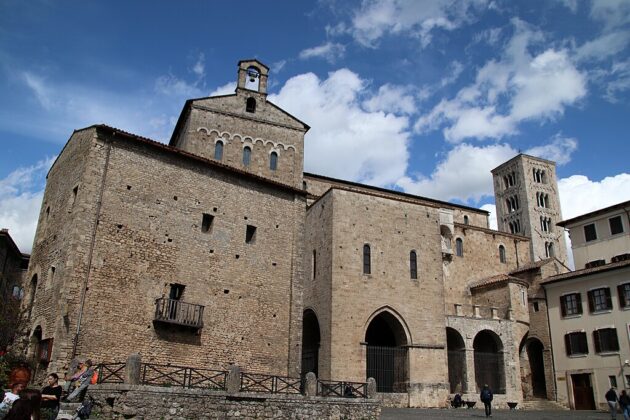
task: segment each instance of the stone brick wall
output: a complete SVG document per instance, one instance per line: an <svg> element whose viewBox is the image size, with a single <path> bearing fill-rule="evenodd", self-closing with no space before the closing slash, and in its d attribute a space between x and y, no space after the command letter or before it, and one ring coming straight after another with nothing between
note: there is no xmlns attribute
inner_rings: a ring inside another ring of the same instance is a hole
<svg viewBox="0 0 630 420"><path fill-rule="evenodd" d="M101 418L116 419L193 419L234 418L252 418L275 419L281 418L304 419L380 419L380 403L375 400L344 398L308 397L293 395L246 393L230 394L224 392L195 389L168 388L136 385L97 385L89 387L89 395L95 399L96 405L95 411Z"/></svg>
<svg viewBox="0 0 630 420"><path fill-rule="evenodd" d="M53 358L60 364L49 369L61 371L69 362L74 330L78 321L82 284L90 267L77 352L99 361L121 360L131 351L141 352L145 361L218 367L233 363L248 366L248 370L290 375L299 375L302 304L303 225L305 201L301 195L221 170L122 136L114 137L99 131L99 141L79 138L84 134L75 134L49 176L44 206L62 207L62 198L70 196L75 182L65 173L75 167L67 159L86 162L76 204L89 203L85 211L75 211L72 228L53 216L48 223L40 223L40 229L47 229L55 242L48 244L47 236L35 250L33 273L46 273L51 260L46 251L56 254L58 260L74 265L63 278L66 287L44 288L36 301L33 319L42 318L41 324L61 324L57 331L44 325L44 338L55 335ZM157 328L152 325L156 298L167 295L171 282L186 285L181 301L205 305L204 327L199 334L177 328ZM202 213L215 216L210 232L201 232ZM257 226L255 240L245 244L246 225ZM97 219L93 208L98 203L98 225L91 245L90 226ZM102 200L98 193L102 182Z"/></svg>

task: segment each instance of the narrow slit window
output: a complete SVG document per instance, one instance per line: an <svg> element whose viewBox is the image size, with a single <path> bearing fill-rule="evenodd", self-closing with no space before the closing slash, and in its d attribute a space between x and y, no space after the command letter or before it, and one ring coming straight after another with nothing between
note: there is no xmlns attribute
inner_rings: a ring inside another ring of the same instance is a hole
<svg viewBox="0 0 630 420"><path fill-rule="evenodd" d="M72 191L71 204L71 208L74 207L76 200L78 192L78 186L75 186Z"/></svg>
<svg viewBox="0 0 630 420"><path fill-rule="evenodd" d="M317 255L316 250L313 250L312 253L312 278L315 279L317 274Z"/></svg>
<svg viewBox="0 0 630 420"><path fill-rule="evenodd" d="M209 233L211 230L213 224L214 216L209 214L204 213L202 218L202 222L201 231L205 233Z"/></svg>
<svg viewBox="0 0 630 420"><path fill-rule="evenodd" d="M417 256L416 252L412 250L410 253L410 275L411 279L417 279Z"/></svg>
<svg viewBox="0 0 630 420"><path fill-rule="evenodd" d="M363 248L363 274L370 274L371 272L371 251L370 246L369 244L365 244Z"/></svg>
<svg viewBox="0 0 630 420"><path fill-rule="evenodd" d="M463 241L461 238L457 238L456 241L456 255L459 257L463 257Z"/></svg>
<svg viewBox="0 0 630 420"><path fill-rule="evenodd" d="M224 146L222 141L217 141L215 144L215 149L214 158L217 160L222 160L223 154L223 148Z"/></svg>
<svg viewBox="0 0 630 420"><path fill-rule="evenodd" d="M246 102L246 112L253 113L255 113L256 109L256 101L253 97L249 97Z"/></svg>
<svg viewBox="0 0 630 420"><path fill-rule="evenodd" d="M271 152L270 157L270 169L274 171L277 170L278 160L278 156L277 152L273 151L275 152Z"/></svg>
<svg viewBox="0 0 630 420"><path fill-rule="evenodd" d="M506 251L504 246L500 244L499 249L499 258L501 263L506 263Z"/></svg>
<svg viewBox="0 0 630 420"><path fill-rule="evenodd" d="M248 166L250 165L251 159L251 149L249 146L245 146L243 150L243 165Z"/></svg>
<svg viewBox="0 0 630 420"><path fill-rule="evenodd" d="M250 244L255 243L256 237L256 233L257 229L256 226L251 225L247 225L246 232L246 240L245 238L246 243Z"/></svg>

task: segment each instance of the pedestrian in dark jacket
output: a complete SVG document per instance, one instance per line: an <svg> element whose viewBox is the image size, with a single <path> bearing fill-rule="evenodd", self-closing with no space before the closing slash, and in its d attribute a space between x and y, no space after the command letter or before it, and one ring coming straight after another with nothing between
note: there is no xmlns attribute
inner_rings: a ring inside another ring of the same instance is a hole
<svg viewBox="0 0 630 420"><path fill-rule="evenodd" d="M625 392L627 391L623 390L622 389L620 397L619 395L619 401L622 411L624 418L624 420L630 420L630 396Z"/></svg>
<svg viewBox="0 0 630 420"><path fill-rule="evenodd" d="M491 411L491 403L493 399L493 395L492 391L488 385L484 384L483 388L480 394L480 398L484 405L486 417L490 417L492 416Z"/></svg>
<svg viewBox="0 0 630 420"><path fill-rule="evenodd" d="M607 393L606 392L605 397L609 407L611 415L611 419L615 420L616 419L617 409L617 405L618 397L614 387L611 387Z"/></svg>

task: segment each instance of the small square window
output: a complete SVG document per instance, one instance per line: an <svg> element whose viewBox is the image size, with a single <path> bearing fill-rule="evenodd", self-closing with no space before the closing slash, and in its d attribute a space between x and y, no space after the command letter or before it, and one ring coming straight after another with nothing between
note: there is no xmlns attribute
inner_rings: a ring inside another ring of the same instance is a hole
<svg viewBox="0 0 630 420"><path fill-rule="evenodd" d="M610 376L609 377L609 382L611 387L613 387L617 388L617 380L616 376L612 375Z"/></svg>
<svg viewBox="0 0 630 420"><path fill-rule="evenodd" d="M584 332L573 332L565 335L565 348L567 356L583 355L588 354L588 347L586 333Z"/></svg>
<svg viewBox="0 0 630 420"><path fill-rule="evenodd" d="M561 298L561 312L563 317L579 315L582 314L582 310L581 297L579 293L574 293L570 294L564 295Z"/></svg>
<svg viewBox="0 0 630 420"><path fill-rule="evenodd" d="M609 219L609 223L611 232L611 235L620 234L618 233L623 233L623 227L622 220L621 216L616 216L614 217Z"/></svg>
<svg viewBox="0 0 630 420"><path fill-rule="evenodd" d="M595 227L595 224L589 224L584 226L584 230L585 240L587 242L592 241L597 239L597 235Z"/></svg>
<svg viewBox="0 0 630 420"><path fill-rule="evenodd" d="M612 308L612 301L609 287L608 289L607 287L601 288L592 290L588 292L589 308L591 312L597 312L611 310Z"/></svg>
<svg viewBox="0 0 630 420"><path fill-rule="evenodd" d="M246 232L246 243L250 244L251 243L255 243L256 235L256 230L257 230L256 226L251 225L247 225Z"/></svg>
<svg viewBox="0 0 630 420"><path fill-rule="evenodd" d="M615 352L619 351L619 345L617 333L615 328L605 328L603 329L595 330L593 333L594 344L596 353L600 353Z"/></svg>

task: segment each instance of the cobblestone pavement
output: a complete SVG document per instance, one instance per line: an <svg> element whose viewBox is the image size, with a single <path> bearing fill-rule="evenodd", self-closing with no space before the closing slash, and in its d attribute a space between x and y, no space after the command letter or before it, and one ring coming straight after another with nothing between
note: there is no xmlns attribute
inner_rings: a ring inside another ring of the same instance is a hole
<svg viewBox="0 0 630 420"><path fill-rule="evenodd" d="M414 409L382 408L381 420L432 419L480 419L485 418L484 410L474 409ZM564 411L549 411L517 410L512 411L506 410L493 410L492 420L498 419L523 420L529 419L544 420L566 419L577 420L606 420L610 419L610 414L602 411L584 411L580 410ZM622 420L624 415L618 414L617 419Z"/></svg>

